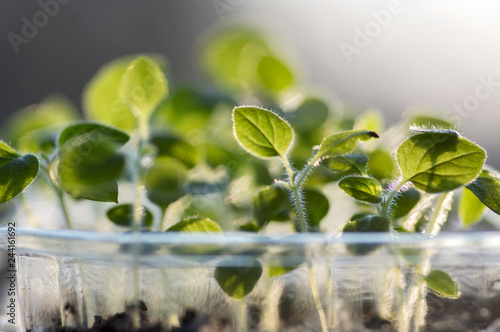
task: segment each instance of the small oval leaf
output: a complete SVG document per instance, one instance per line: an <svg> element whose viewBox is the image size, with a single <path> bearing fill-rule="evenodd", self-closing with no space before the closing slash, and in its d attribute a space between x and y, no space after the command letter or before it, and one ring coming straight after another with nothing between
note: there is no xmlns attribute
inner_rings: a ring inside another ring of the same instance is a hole
<svg viewBox="0 0 500 332"><path fill-rule="evenodd" d="M417 188L430 193L436 193L446 191L453 190L474 180L480 173L487 155L483 149L470 141L455 134L450 131L446 130L446 132L428 132L416 135L409 138L400 145L397 152L397 158L403 177L403 182L412 181Z"/></svg>
<svg viewBox="0 0 500 332"><path fill-rule="evenodd" d="M244 106L234 108L233 113L233 121L234 135L241 146L248 152L260 158L269 158L275 156L285 157L292 143L294 136L293 130L285 120L269 110L257 107Z"/></svg>
<svg viewBox="0 0 500 332"><path fill-rule="evenodd" d="M170 232L186 232L190 233L201 232L222 232L222 230L218 224L211 220L207 218L201 217L192 217L184 219L172 226L165 231Z"/></svg>
<svg viewBox="0 0 500 332"><path fill-rule="evenodd" d="M165 75L158 64L151 59L145 56L141 56L130 63L123 75L121 82L119 93L122 100L129 106L136 117L143 117L148 119L160 102L166 97L168 90Z"/></svg>
<svg viewBox="0 0 500 332"><path fill-rule="evenodd" d="M131 204L122 204L112 208L108 210L106 214L109 220L115 224L119 226L128 227L132 227L134 224L134 206ZM151 212L146 208L142 207L143 210L141 226L148 228L152 227L153 221L153 216Z"/></svg>
<svg viewBox="0 0 500 332"><path fill-rule="evenodd" d="M250 262L236 258L234 259L226 260L218 264L214 272L214 277L221 288L225 293L234 298L240 300L252 291L260 278L262 274L262 264L257 260L251 260Z"/></svg>
<svg viewBox="0 0 500 332"><path fill-rule="evenodd" d="M367 203L376 204L382 202L382 188L380 184L377 180L368 177L354 176L346 176L340 180L339 185L342 190L350 196L356 199Z"/></svg>
<svg viewBox="0 0 500 332"><path fill-rule="evenodd" d="M464 228L466 228L480 221L485 213L486 207L475 194L465 187L463 187L462 193L459 202L458 216Z"/></svg>
<svg viewBox="0 0 500 332"><path fill-rule="evenodd" d="M129 135L122 131L114 128L97 123L87 122L83 122L68 126L63 130L59 136L58 142L60 150L66 147L67 144L71 143L75 140L89 140L97 144L104 141L115 145L115 150L127 143L130 137Z"/></svg>
<svg viewBox="0 0 500 332"><path fill-rule="evenodd" d="M478 197L481 202L494 212L500 215L500 176L495 172L487 170L483 170L477 179L473 182L465 186L471 191Z"/></svg>
<svg viewBox="0 0 500 332"><path fill-rule="evenodd" d="M440 296L446 298L455 299L459 298L461 294L459 284L454 281L447 273L441 270L435 269L429 272L424 278L427 285L429 287Z"/></svg>
<svg viewBox="0 0 500 332"><path fill-rule="evenodd" d="M329 136L325 138L319 147L314 159L317 163L317 161L343 154L347 154L353 151L356 147L358 140L364 141L373 138L379 138L378 134L372 131L364 130L350 130L337 133Z"/></svg>
<svg viewBox="0 0 500 332"><path fill-rule="evenodd" d="M403 217L407 215L416 205L419 201L421 196L418 190L411 188L407 189L409 190L404 191L400 191L398 195L395 197L394 202L391 208L390 215L391 219L398 219Z"/></svg>
<svg viewBox="0 0 500 332"><path fill-rule="evenodd" d="M0 142L0 204L7 202L19 194L35 179L39 169L39 163L37 158L33 155L29 154L21 156L9 146L3 142Z"/></svg>

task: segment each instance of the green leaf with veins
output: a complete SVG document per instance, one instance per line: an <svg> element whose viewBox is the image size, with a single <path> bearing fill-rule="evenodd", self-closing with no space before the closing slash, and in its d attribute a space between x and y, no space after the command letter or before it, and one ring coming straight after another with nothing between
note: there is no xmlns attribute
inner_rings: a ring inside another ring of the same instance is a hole
<svg viewBox="0 0 500 332"><path fill-rule="evenodd" d="M321 163L324 165L332 172L337 180L344 176L351 175L363 175L366 171L366 166L368 162L368 157L363 154L347 154L345 155L341 155L335 156L331 158L326 159Z"/></svg>
<svg viewBox="0 0 500 332"><path fill-rule="evenodd" d="M142 117L148 119L158 105L166 96L168 91L166 78L159 65L151 59L145 56L141 56L130 63L124 73L121 82L119 93L121 99L129 106L136 117Z"/></svg>
<svg viewBox="0 0 500 332"><path fill-rule="evenodd" d="M337 133L329 136L325 138L319 147L317 152L314 157L314 162L316 162L328 158L343 154L347 154L353 151L356 147L358 140L364 141L373 138L379 138L378 134L374 132L366 130L350 130Z"/></svg>
<svg viewBox="0 0 500 332"><path fill-rule="evenodd" d="M421 196L418 190L417 190L412 187L405 191L401 191L395 198L390 213L390 218L394 220L394 219L398 219L403 217L410 213L411 210L416 206L419 201Z"/></svg>
<svg viewBox="0 0 500 332"><path fill-rule="evenodd" d="M108 210L106 214L109 220L115 224L119 226L126 227L132 227L134 224L134 206L131 204L121 204ZM143 207L143 214L141 218L141 226L149 228L152 227L153 221L153 216L151 212L147 208Z"/></svg>
<svg viewBox="0 0 500 332"><path fill-rule="evenodd" d="M478 178L473 182L467 185L466 188L473 192L477 196L481 202L494 212L500 215L500 176L495 172L484 169L480 174Z"/></svg>
<svg viewBox="0 0 500 332"><path fill-rule="evenodd" d="M382 188L380 184L377 180L368 177L356 176L346 176L339 181L339 187L347 194L352 197L356 199L367 203L376 204L382 202Z"/></svg>
<svg viewBox="0 0 500 332"><path fill-rule="evenodd" d="M429 272L424 278L425 281L428 287L432 289L439 296L451 299L455 299L459 298L461 294L459 284L452 279L447 273L441 270L435 269Z"/></svg>
<svg viewBox="0 0 500 332"><path fill-rule="evenodd" d="M221 288L225 293L234 298L240 300L252 291L260 278L262 274L262 265L258 260L242 261L240 257L219 262L214 272L214 277Z"/></svg>
<svg viewBox="0 0 500 332"><path fill-rule="evenodd" d="M0 204L7 202L23 191L35 178L38 172L39 166L38 159L33 155L29 154L22 156L5 143L0 141Z"/></svg>
<svg viewBox="0 0 500 332"><path fill-rule="evenodd" d="M412 181L415 186L419 189L431 193L435 193L453 190L474 180L480 173L486 158L486 153L481 147L449 130L440 132L430 131L413 136L409 138L400 145L397 151L397 158L403 177L403 182Z"/></svg>
<svg viewBox="0 0 500 332"><path fill-rule="evenodd" d="M198 217L190 217L182 220L177 223L166 230L168 232L186 232L190 233L205 232L222 232L222 230L218 224L211 220L207 218L196 216Z"/></svg>
<svg viewBox="0 0 500 332"><path fill-rule="evenodd" d="M259 158L268 158L276 156L285 157L292 143L294 136L293 130L285 120L269 110L257 107L243 106L234 108L233 113L233 125L235 137L242 148Z"/></svg>

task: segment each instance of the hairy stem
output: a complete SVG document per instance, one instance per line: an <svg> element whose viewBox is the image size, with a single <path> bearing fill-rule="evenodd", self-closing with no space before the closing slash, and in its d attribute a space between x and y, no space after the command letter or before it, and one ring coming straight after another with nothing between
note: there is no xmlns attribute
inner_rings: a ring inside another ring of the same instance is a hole
<svg viewBox="0 0 500 332"><path fill-rule="evenodd" d="M45 179L50 188L52 189L55 194L62 212L64 220L68 229L73 229L72 224L70 216L64 199L64 194L62 190L58 188L51 178L48 166L43 163L40 163L40 169L42 172L40 173Z"/></svg>
<svg viewBox="0 0 500 332"><path fill-rule="evenodd" d="M71 219L65 202L63 193L59 190L57 190L56 195L59 202L64 219L69 230L73 228L72 225Z"/></svg>
<svg viewBox="0 0 500 332"><path fill-rule="evenodd" d="M297 217L300 223L302 233L308 233L308 231L305 213L300 193L300 187L296 183L294 179L293 170L287 158L282 156L283 163L288 175L289 179L290 188L292 192L295 205L297 212ZM306 254L311 289L315 304L319 315L321 326L323 332L328 332L326 317L322 306L320 300L319 292L314 278L313 267L313 263L309 258L310 255L308 251Z"/></svg>
<svg viewBox="0 0 500 332"><path fill-rule="evenodd" d="M387 218L389 218L389 210L392 203L395 197L399 191L406 182L407 181L400 181L394 188L390 193L389 195L382 205L382 209L381 216Z"/></svg>

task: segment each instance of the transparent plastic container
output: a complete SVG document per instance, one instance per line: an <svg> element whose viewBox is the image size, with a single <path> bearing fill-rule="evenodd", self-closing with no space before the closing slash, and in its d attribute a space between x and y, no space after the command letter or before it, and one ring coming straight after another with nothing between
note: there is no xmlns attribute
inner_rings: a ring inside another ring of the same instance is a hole
<svg viewBox="0 0 500 332"><path fill-rule="evenodd" d="M164 331L191 324L192 331L321 331L321 325L313 294L308 266L312 266L313 275L329 331L500 331L500 233L444 233L433 238L411 234L360 234L330 235L318 234L272 235L268 236L242 233L200 235L167 233L141 233L111 234L77 231L52 231L15 229L17 315L16 325L9 324L4 303L0 312L0 331L55 331L58 326L88 328L116 314L125 312L137 322L152 326L160 322ZM222 290L214 276L215 267L254 266L256 259L262 268L262 274L252 291L240 301L231 297ZM432 269L439 269L446 272L459 284L461 296L457 299L442 298L426 286L421 275ZM0 228L0 250L7 250L7 228Z"/></svg>

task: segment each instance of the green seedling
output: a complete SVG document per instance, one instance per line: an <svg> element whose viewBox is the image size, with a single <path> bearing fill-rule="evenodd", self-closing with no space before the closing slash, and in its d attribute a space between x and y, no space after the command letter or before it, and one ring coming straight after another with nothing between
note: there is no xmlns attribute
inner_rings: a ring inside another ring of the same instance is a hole
<svg viewBox="0 0 500 332"><path fill-rule="evenodd" d="M398 146L384 139L384 122L379 112L371 110L355 118L337 116L329 98L299 89L299 76L288 64L289 60L255 31L236 29L227 34L219 34L203 46L202 65L218 89L168 86L166 61L159 55L124 57L104 65L86 86L83 103L86 121L80 120L74 107L62 97L54 96L13 116L6 125L6 142L0 142L0 204L18 197L25 208L28 204L23 192L31 185L37 190L50 189L59 203L67 228L73 228L70 205L82 200L109 204L105 215L117 228L136 232L157 231L193 233L219 233L225 231L265 232L277 223L290 223L290 229L303 233L322 231L333 203L325 187L336 182L346 198L353 200L357 209L340 230L344 233L358 232L369 239L371 233L422 233L434 237L447 221L454 193L461 192L457 214L465 229L479 222L488 208L500 215L500 175L485 165L486 153L482 148L453 130L446 121L418 115L399 127L398 132L407 135L408 124L413 124L409 137ZM212 263L214 280L227 295L241 302L243 322L246 318L245 300L263 276L275 279L303 264L303 258L286 261L279 257L264 265L265 248L258 252L229 252L250 258L244 261L230 257L213 262L213 257L228 248L213 245L179 246L171 250L190 259ZM432 252L403 250L397 253L396 279L411 286L405 294L401 285L398 294L401 306L394 319L400 332L422 325L426 289L442 297L453 299L460 297L460 285L447 272L430 267ZM323 331L336 326L328 326L315 278L310 252L305 252L312 293ZM363 245L348 245L347 250L353 254L368 255L382 246L368 242ZM159 248L145 245L120 248L135 254L152 254ZM124 184L134 188L132 201L125 201L120 194ZM241 100L251 100L260 106L237 106ZM296 257L305 255L297 250Z"/></svg>

